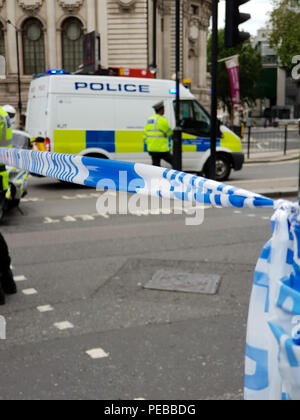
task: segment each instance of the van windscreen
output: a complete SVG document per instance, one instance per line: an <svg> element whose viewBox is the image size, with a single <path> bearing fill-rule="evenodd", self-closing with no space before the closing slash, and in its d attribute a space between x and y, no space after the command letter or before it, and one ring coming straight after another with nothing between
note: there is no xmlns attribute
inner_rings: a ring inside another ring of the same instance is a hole
<svg viewBox="0 0 300 420"><path fill-rule="evenodd" d="M211 127L210 118L208 114L197 101L193 100L184 100L180 102L180 127L186 132L192 134L204 136L210 136ZM174 101L174 109L176 109L176 101Z"/></svg>

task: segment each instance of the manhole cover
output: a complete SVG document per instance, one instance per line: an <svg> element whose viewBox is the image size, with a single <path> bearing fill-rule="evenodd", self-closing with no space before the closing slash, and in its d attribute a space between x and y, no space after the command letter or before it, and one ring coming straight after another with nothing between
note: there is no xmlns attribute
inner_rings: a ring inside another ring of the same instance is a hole
<svg viewBox="0 0 300 420"><path fill-rule="evenodd" d="M221 275L193 273L173 272L162 270L158 270L154 275L151 281L146 284L143 288L155 290L169 291L191 293L195 293L213 295L217 293L221 280Z"/></svg>

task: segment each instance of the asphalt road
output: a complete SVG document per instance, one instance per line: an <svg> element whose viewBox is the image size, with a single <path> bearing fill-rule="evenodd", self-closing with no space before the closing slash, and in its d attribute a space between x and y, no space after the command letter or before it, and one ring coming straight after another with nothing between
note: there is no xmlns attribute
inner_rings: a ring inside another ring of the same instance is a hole
<svg viewBox="0 0 300 420"><path fill-rule="evenodd" d="M53 180L30 178L29 196L21 205L23 215L14 210L7 218L2 230L10 246L15 274L18 281L19 294L8 299L7 305L0 308L0 313L7 319L7 341L0 341L0 399L168 399L242 399L244 351L247 315L254 268L262 247L270 236L270 217L273 210L258 210L206 209L204 223L200 226L189 227L185 225L185 215L109 216L97 215L96 208L97 194L92 190L61 184ZM143 288L160 269L173 273L183 272L221 275L221 284L216 295L206 295L156 291ZM245 168L245 172L234 176L255 176L263 172L265 176L293 176L297 164Z"/></svg>

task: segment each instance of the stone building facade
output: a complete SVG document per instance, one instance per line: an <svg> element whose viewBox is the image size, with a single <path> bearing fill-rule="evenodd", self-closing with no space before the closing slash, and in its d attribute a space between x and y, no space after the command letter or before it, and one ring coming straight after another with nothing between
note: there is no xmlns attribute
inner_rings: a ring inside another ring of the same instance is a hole
<svg viewBox="0 0 300 420"><path fill-rule="evenodd" d="M18 67L16 33L18 37L20 70L21 75L23 112L25 112L28 88L33 75L53 69L64 69L69 72L74 72L82 62L83 50L82 35L96 30L101 35L101 64L103 68L114 67L149 68L152 62L153 42L153 0L0 0L0 54L6 57L6 80L0 80L0 104L8 103L17 107L18 99L17 77ZM210 97L209 80L207 73L207 59L206 48L211 6L211 0L182 0L182 78L191 78L193 91L204 105L208 106ZM158 78L171 78L175 71L175 0L157 0L157 52Z"/></svg>

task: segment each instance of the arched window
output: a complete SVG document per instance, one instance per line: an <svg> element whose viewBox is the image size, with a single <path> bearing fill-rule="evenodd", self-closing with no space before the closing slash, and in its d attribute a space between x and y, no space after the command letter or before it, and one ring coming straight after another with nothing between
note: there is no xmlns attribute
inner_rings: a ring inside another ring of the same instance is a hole
<svg viewBox="0 0 300 420"><path fill-rule="evenodd" d="M5 56L5 46L4 29L2 24L0 21L0 55Z"/></svg>
<svg viewBox="0 0 300 420"><path fill-rule="evenodd" d="M79 66L83 63L83 26L80 20L76 18L69 18L64 21L62 28L62 40L63 62L63 69L70 73L76 71Z"/></svg>
<svg viewBox="0 0 300 420"><path fill-rule="evenodd" d="M23 55L24 71L24 75L31 75L45 72L45 54L44 35L42 23L37 19L31 18L26 20L22 28Z"/></svg>

